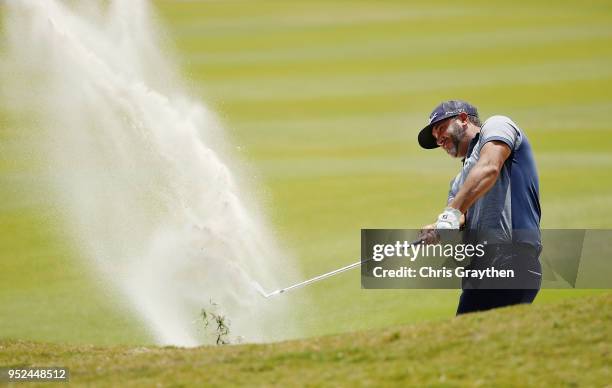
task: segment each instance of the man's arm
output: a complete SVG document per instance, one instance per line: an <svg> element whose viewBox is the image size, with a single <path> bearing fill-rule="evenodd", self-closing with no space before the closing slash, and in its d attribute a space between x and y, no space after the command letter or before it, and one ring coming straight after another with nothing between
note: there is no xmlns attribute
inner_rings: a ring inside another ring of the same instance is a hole
<svg viewBox="0 0 612 388"><path fill-rule="evenodd" d="M465 222L465 217L464 215L474 202L488 192L496 182L503 165L511 153L510 147L502 141L495 140L491 140L484 145L481 151L479 160L471 170L462 186L435 223L422 228L419 237L426 243L430 244L439 242L439 236L435 230L444 226L444 228L457 228ZM450 219L454 219L454 221L446 221Z"/></svg>
<svg viewBox="0 0 612 388"><path fill-rule="evenodd" d="M473 204L478 199L488 192L495 183L504 164L511 152L510 148L506 143L497 140L493 140L486 143L481 150L479 161L476 164L470 171L464 183L448 206L458 210L464 214Z"/></svg>

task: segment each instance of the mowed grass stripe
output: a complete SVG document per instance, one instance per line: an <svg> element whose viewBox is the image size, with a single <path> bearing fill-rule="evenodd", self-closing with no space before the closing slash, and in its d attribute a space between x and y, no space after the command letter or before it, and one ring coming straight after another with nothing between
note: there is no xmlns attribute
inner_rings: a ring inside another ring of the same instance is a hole
<svg viewBox="0 0 612 388"><path fill-rule="evenodd" d="M590 58L579 60L561 60L547 63L531 65L519 65L515 64L492 67L475 62L471 67L440 70L400 71L395 73L388 71L379 74L347 75L335 73L313 77L304 76L299 78L294 76L243 79L236 82L229 80L222 80L206 83L204 87L207 93L213 98L231 102L250 101L297 101L324 98L369 95L373 96L408 91L428 91L469 86L476 88L489 86L502 87L506 85L533 85L569 81L592 80L610 80L612 76L612 53L609 57Z"/></svg>
<svg viewBox="0 0 612 388"><path fill-rule="evenodd" d="M408 8L403 5L396 6L388 2L385 7L380 7L365 9L358 9L354 7L331 10L327 7L307 6L301 13L294 10L279 17L274 13L251 15L245 18L235 17L210 19L206 17L192 18L186 18L173 25L173 30L181 36L189 36L196 34L225 39L234 39L255 32L260 36L265 36L272 42L283 37L276 36L280 31L298 35L312 33L316 34L334 31L350 31L357 26L367 26L374 29L383 24L405 24L420 25L429 17L435 17L442 21L447 21L462 15L467 16L475 16L474 9L467 7L448 6L443 9L437 9L430 7L420 7ZM477 10L481 15L483 10ZM329 1L327 5L334 5Z"/></svg>
<svg viewBox="0 0 612 388"><path fill-rule="evenodd" d="M442 7L437 4L428 4L388 2L381 4L354 2L348 8L345 2L333 2L295 4L293 11L277 15L284 5L276 2L278 6L266 13L261 14L262 4L258 2L254 7L243 3L242 9L226 17L215 15L216 6L208 4L206 13L196 14L192 11L176 16L178 8L174 2L166 6L160 2L165 15L172 17L174 31L182 36L198 35L205 40L209 38L218 42L218 50L223 50L223 42L229 49L235 44L244 49L242 36L248 36L265 45L286 43L290 38L327 37L350 40L356 35L389 37L402 33L434 34L455 29L460 26L476 31L483 31L501 27L523 28L529 26L539 25L543 28L552 24L570 25L581 22L597 22L607 19L606 12L595 13L590 9L569 5L570 12L562 5L551 7L544 3L540 4L529 2L509 8L501 4L465 3L459 7L455 2ZM247 15L241 15L245 10L251 8ZM611 9L607 5L602 11ZM362 34L365 29L369 34ZM462 23L456 23L462 18Z"/></svg>
<svg viewBox="0 0 612 388"><path fill-rule="evenodd" d="M608 1L591 2L591 7L587 9L577 2L563 2L551 8L547 2L523 2L520 7L498 3L494 4L484 1L471 1L458 6L456 2L430 2L426 4L399 2L376 3L368 1L352 1L349 7L345 1L318 1L281 3L277 1L255 2L238 1L189 3L173 0L155 1L164 15L172 19L175 29L186 33L197 32L208 32L215 33L219 31L229 34L257 30L272 31L289 28L300 29L306 28L319 29L326 27L341 28L348 25L399 22L409 22L414 26L431 25L432 17L436 20L456 20L466 15L479 22L481 18L491 24L514 22L519 23L527 23L542 19L546 20L557 19L572 21L582 18L596 18L602 14L593 12L597 7L604 11L610 9ZM490 19L495 14L495 20Z"/></svg>
<svg viewBox="0 0 612 388"><path fill-rule="evenodd" d="M582 39L570 40L561 39L554 42L540 42L536 39L526 41L516 45L499 44L494 47L482 46L473 46L462 49L462 55L448 59L448 53L438 50L415 48L405 46L382 53L365 52L357 54L344 54L340 48L330 55L318 55L300 59L298 55L270 55L262 60L251 57L236 61L223 61L212 63L207 63L209 56L204 48L200 49L200 53L189 57L185 57L184 64L185 70L193 79L208 83L225 81L234 83L245 79L303 77L312 78L323 75L337 74L350 75L405 71L438 70L455 69L476 66L482 66L543 64L556 61L579 60L598 58L609 58L612 53L612 30L608 35L602 34Z"/></svg>
<svg viewBox="0 0 612 388"><path fill-rule="evenodd" d="M273 119L255 121L232 119L232 131L249 136L251 132L257 134L247 142L257 141L262 138L266 141L273 141L279 137L290 136L295 139L312 140L320 139L319 131L325 132L327 140L345 140L349 136L352 143L362 140L369 142L391 137L396 140L414 140L418 129L422 127L427 117L427 113L420 110L414 111L408 106L405 111L390 112L383 115L366 112L337 117L321 117L315 116L299 120ZM557 132L561 130L568 133L589 130L607 131L611 126L607 117L599 113L612 108L612 99L608 101L599 99L592 102L580 102L565 106L561 110L557 104L549 104L545 101L538 105L519 108L514 107L505 112L498 110L481 109L480 113L483 119L494 114L503 114L511 116L519 125L523 123L527 125L524 129L530 134L537 132ZM239 143L246 139L235 139ZM360 136L353 136L356 132ZM588 118L588 124L584 123Z"/></svg>
<svg viewBox="0 0 612 388"><path fill-rule="evenodd" d="M392 128L396 134L391 131L359 133L358 129L351 133L343 128L333 132L335 128L323 127L316 130L328 130L327 134L316 136L318 132L302 135L290 134L271 136L248 142L247 155L261 162L306 158L333 158L337 159L350 158L393 158L403 155L423 152L416 143L416 133L420 126L396 126ZM603 129L591 129L583 127L577 127L571 132L567 130L560 132L554 128L542 130L537 126L524 122L521 126L527 134L538 153L548 152L552 154L581 153L587 155L592 154L596 159L601 154L609 154L612 149L612 141ZM352 139L348 139L352 135Z"/></svg>
<svg viewBox="0 0 612 388"><path fill-rule="evenodd" d="M573 44L592 40L610 40L612 33L609 20L602 22L581 23L576 25L542 26L497 28L475 32L471 29L440 33L435 31L426 35L418 32L412 33L395 33L388 37L383 36L355 34L348 41L339 41L332 35L321 41L312 37L292 38L290 34L286 39L291 39L287 47L273 45L263 48L255 46L256 40L254 36L244 36L240 41L248 47L241 48L223 45L227 52L218 53L215 46L221 42L215 40L210 42L201 36L193 36L193 43L190 39L178 37L177 45L180 50L189 54L185 58L185 62L197 65L237 66L242 67L257 65L298 64L311 65L324 61L378 58L392 59L407 52L422 55L438 55L447 51L438 46L444 40L449 47L457 46L460 51L467 54L483 49L534 47L563 43Z"/></svg>
<svg viewBox="0 0 612 388"><path fill-rule="evenodd" d="M610 2L603 0L591 1L587 8L583 2L577 0L560 2L553 7L547 1L524 1L510 4L504 3L493 3L483 0L464 2L459 6L453 1L404 2L400 1L375 2L359 0L351 1L350 6L344 1L313 0L306 2L280 2L276 0L258 1L203 1L155 0L157 7L176 24L203 21L211 21L220 26L249 25L249 23L257 23L265 25L287 22L293 24L340 24L363 20L390 19L398 16L413 15L419 18L441 14L467 12L478 15L478 11L493 14L498 14L502 17L513 17L528 19L540 15L569 18L597 14L610 9Z"/></svg>
<svg viewBox="0 0 612 388"><path fill-rule="evenodd" d="M209 100L220 111L222 116L243 121L249 120L253 121L274 119L297 120L312 117L340 117L355 113L386 114L394 114L407 111L419 111L429 113L432 105L444 99L461 97L478 105L484 111L504 113L510 112L514 108L520 108L538 106L544 101L548 104L556 103L560 108L564 105L570 105L577 101L582 102L591 102L600 101L602 89L609 89L612 85L612 79L590 79L588 74L582 75L578 66L575 71L578 79L544 83L532 82L523 82L519 79L514 82L495 84L493 76L485 76L484 85L470 87L463 79L462 73L447 74L448 85L444 88L442 79L438 80L439 87L430 89L424 87L420 90L412 90L409 84L402 90L375 95L366 92L349 96L320 97L308 99L252 100L233 101L227 100L216 101L213 96L209 96ZM497 73L501 81L505 74ZM605 67L600 66L602 72L608 71ZM478 78L473 81L477 84Z"/></svg>
<svg viewBox="0 0 612 388"><path fill-rule="evenodd" d="M356 149L344 150L336 155L306 157L293 154L284 157L260 161L259 166L266 175L272 174L277 177L304 176L340 175L344 174L348 175L378 173L390 173L394 172L421 174L436 173L444 174L444 170L451 166L449 161L441 158L443 151L435 151L427 153L410 153L375 156ZM543 171L547 169L554 172L560 165L564 165L564 170L570 173L590 167L594 173L599 170L606 171L612 167L612 155L604 152L596 153L587 153L575 152L562 155L549 152L541 152L537 154L538 169ZM593 179L593 185L600 185L604 183ZM459 164L454 163L454 170L458 169ZM380 145L380 151L388 148ZM389 148L394 149L393 145L389 144ZM312 150L308 150L312 153L317 153Z"/></svg>

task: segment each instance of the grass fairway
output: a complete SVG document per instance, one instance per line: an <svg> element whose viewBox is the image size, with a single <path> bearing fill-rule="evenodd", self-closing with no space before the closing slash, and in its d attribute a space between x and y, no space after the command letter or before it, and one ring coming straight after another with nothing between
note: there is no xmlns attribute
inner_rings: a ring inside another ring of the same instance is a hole
<svg viewBox="0 0 612 388"><path fill-rule="evenodd" d="M415 137L434 105L447 98L463 98L475 104L483 115L508 114L526 131L534 146L540 174L544 228L612 228L612 127L607 114L612 106L612 4L607 1L566 1L553 5L545 1L524 1L504 4L484 1L286 1L272 1L155 1L191 90L219 113L238 156L248 164L277 236L307 278L347 264L359 258L360 228L416 228L432 221L444 205L448 183L460 166L440 152L419 150ZM291 369L308 365L308 380L337 376L358 380L368 375L404 380L432 358L435 366L418 373L423 382L440 382L442 374L450 381L465 382L458 365L467 365L469 357L479 357L464 338L483 342L496 358L489 360L493 365L512 365L530 372L534 363L502 349L537 349L548 340L555 343L537 357L547 359L544 370L560 372L545 383L571 382L588 363L588 342L578 341L578 324L593 328L583 332L596 344L598 322L610 307L610 298L591 299L604 308L583 310L582 301L534 310L523 308L490 314L495 326L475 325L480 316L414 329L399 329L399 341L393 341L394 329L385 329L384 334L356 333L361 345L353 347L348 336L270 346L186 351L82 348L5 342L2 357L15 357L12 362L26 362L26 350L43 362L42 353L61 354L83 379L109 383L120 376L99 376L84 369L98 364L110 352L121 358L135 356L143 369L114 362L108 365L145 382L154 375L171 381L161 365L176 366L185 378L214 373L219 384L229 377L226 369L208 368L203 359L245 373L234 378L248 380L258 369L263 382L290 379ZM74 250L39 177L45 162L38 159L29 134L2 117L0 127L0 338L92 344L151 344L144 327L113 292L97 282L78 251ZM303 337L445 319L454 315L458 292L443 290L360 290L359 274L354 271L288 295L303 326ZM544 290L536 299L536 304L597 292ZM503 331L524 324L522 333L538 333L536 342ZM71 352L93 351L79 367ZM145 361L150 357L162 363L155 369ZM572 326L556 317L571 314ZM389 339L390 353L378 350ZM507 314L514 314L510 323L499 323ZM582 351L572 365L574 346ZM563 346L563 330L573 342ZM536 383L527 373L519 380ZM287 364L286 373L274 368ZM438 337L433 328L447 331ZM242 356L244 361L228 364Z"/></svg>
<svg viewBox="0 0 612 388"><path fill-rule="evenodd" d="M0 341L0 364L5 365L62 365L70 368L70 382L91 386L151 386L157 384L176 386L398 386L519 386L523 387L604 386L611 381L610 348L612 309L612 293L599 296L569 300L558 304L532 307L523 306L470 315L444 322L392 327L386 329L265 345L245 345L188 349L149 347L101 347L57 345L20 341Z"/></svg>

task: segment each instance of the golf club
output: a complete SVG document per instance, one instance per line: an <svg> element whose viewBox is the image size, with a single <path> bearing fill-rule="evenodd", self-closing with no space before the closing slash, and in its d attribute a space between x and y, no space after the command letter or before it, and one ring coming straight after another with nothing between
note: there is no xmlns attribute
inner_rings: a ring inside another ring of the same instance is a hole
<svg viewBox="0 0 612 388"><path fill-rule="evenodd" d="M351 264L326 273L317 276L290 286L267 293L258 283L254 281L253 284L254 286L263 297L267 298L284 293L288 291L308 285L349 270L358 267L363 263L370 262L372 258L364 260L361 260ZM414 245L419 243L423 240L418 239L408 245Z"/></svg>

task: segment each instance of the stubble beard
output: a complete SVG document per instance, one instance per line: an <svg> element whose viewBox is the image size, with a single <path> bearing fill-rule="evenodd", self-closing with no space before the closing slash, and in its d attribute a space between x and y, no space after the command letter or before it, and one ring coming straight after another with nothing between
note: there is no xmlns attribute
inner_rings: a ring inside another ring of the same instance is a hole
<svg viewBox="0 0 612 388"><path fill-rule="evenodd" d="M448 131L450 140L451 140L452 146L447 152L453 157L457 157L458 155L459 146L465 135L465 128L456 122L452 122Z"/></svg>

